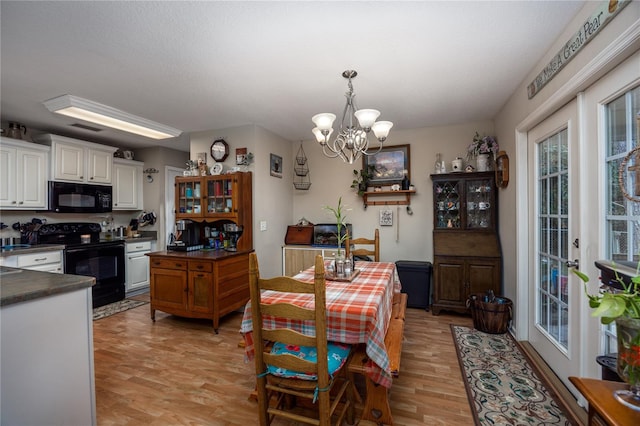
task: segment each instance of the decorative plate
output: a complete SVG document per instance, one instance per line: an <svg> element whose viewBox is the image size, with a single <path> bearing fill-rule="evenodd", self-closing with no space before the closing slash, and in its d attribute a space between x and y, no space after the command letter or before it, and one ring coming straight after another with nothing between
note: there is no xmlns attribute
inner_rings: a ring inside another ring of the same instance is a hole
<svg viewBox="0 0 640 426"><path fill-rule="evenodd" d="M222 163L215 163L215 164L211 166L211 174L214 175L220 175L223 171L224 167Z"/></svg>

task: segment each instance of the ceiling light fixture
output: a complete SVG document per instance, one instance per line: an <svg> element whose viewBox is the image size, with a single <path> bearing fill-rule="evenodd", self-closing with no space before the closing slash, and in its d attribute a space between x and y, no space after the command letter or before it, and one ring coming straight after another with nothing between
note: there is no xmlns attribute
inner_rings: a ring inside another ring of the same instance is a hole
<svg viewBox="0 0 640 426"><path fill-rule="evenodd" d="M45 107L50 111L78 119L155 139L165 139L175 137L180 135L182 131L159 123L148 120L102 104L67 94L48 100L44 102Z"/></svg>
<svg viewBox="0 0 640 426"><path fill-rule="evenodd" d="M333 142L329 143L329 139L333 131L332 125L337 115L330 113L323 113L313 116L312 120L316 127L312 130L318 142L322 147L324 155L330 158L340 157L343 161L352 164L363 155L373 155L381 150L393 124L389 121L375 121L381 113L377 110L371 109L356 110L352 81L358 74L353 70L346 70L341 75L348 80L349 91L345 93L347 100L339 132ZM380 145L376 151L367 153L369 146L368 134L372 129Z"/></svg>

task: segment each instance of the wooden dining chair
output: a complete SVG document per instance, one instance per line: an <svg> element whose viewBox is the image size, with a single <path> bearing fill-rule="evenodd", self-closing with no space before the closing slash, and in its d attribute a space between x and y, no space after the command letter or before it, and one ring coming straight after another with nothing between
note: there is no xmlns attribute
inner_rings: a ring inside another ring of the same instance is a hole
<svg viewBox="0 0 640 426"><path fill-rule="evenodd" d="M380 252L379 229L375 228L374 239L358 238L351 240L348 234L345 242L346 254L348 258L350 255L357 256L373 256L375 262L380 262ZM374 249L358 247L351 248L352 244L354 246L368 245L372 245Z"/></svg>
<svg viewBox="0 0 640 426"><path fill-rule="evenodd" d="M319 254L315 259L315 277L312 283L301 282L290 277L260 278L257 255L250 253L249 274L253 328L253 340L255 348L255 366L257 381L257 394L260 426L267 426L277 416L300 422L325 426L330 426L332 417L336 418L336 424L340 425L345 418L350 425L354 422L353 387L347 377L346 368L351 355L351 346L327 341L326 306L324 260ZM280 303L262 304L262 292L267 290L273 292L307 294L313 295L314 303L309 303L307 308L297 306L285 300ZM308 336L286 327L289 320L310 322L316 336ZM283 324L283 328L267 329L263 327L263 316L275 317ZM307 404L297 401L297 396L306 399ZM297 403L291 407L291 401Z"/></svg>

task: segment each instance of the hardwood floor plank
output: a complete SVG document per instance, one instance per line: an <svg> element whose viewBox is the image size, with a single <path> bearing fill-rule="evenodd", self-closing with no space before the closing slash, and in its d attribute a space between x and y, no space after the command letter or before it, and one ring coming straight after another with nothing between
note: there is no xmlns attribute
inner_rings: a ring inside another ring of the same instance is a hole
<svg viewBox="0 0 640 426"><path fill-rule="evenodd" d="M211 321L180 318L156 311L156 323L150 320L149 305L145 305L94 322L94 337L97 416L99 426L125 425L255 425L257 421L255 401L248 398L255 385L253 362L245 363L243 348L238 347L241 313L233 313L223 318L217 336L213 331ZM464 387L449 326L450 323L472 326L471 317L443 314L435 316L420 309L407 309L401 371L390 392L390 404L396 425L451 425L474 424ZM292 422L276 421L274 425L285 426L296 425ZM363 409L356 405L356 415Z"/></svg>

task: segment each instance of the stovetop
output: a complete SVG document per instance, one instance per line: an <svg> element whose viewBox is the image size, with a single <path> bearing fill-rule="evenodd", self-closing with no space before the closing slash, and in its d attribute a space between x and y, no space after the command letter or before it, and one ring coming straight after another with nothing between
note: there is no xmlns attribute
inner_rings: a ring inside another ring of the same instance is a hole
<svg viewBox="0 0 640 426"><path fill-rule="evenodd" d="M42 225L37 231L39 244L63 244L68 245L72 244L95 243L100 242L101 225L99 223L79 222L70 222L68 223L53 223Z"/></svg>

